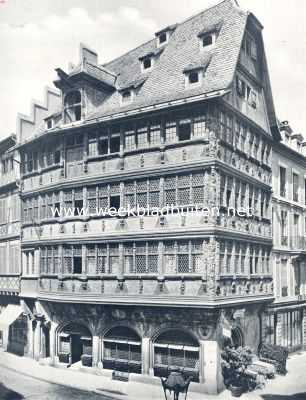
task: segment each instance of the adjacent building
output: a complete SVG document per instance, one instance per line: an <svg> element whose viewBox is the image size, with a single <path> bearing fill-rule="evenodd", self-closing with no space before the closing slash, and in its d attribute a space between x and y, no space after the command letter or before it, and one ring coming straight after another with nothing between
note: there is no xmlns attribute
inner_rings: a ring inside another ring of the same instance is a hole
<svg viewBox="0 0 306 400"><path fill-rule="evenodd" d="M302 135L293 132L288 122L284 121L280 125L282 141L274 145L273 152L273 235L273 265L275 301L263 315L262 334L265 341L269 343L283 345L291 351L299 350L305 347L306 331L306 258L306 243L305 239L306 225L306 145Z"/></svg>
<svg viewBox="0 0 306 400"><path fill-rule="evenodd" d="M20 278L20 208L19 186L20 182L19 177L19 165L18 154L14 148L16 143L16 137L12 135L0 141L0 347L6 350L23 354L27 336L27 330L21 308L19 304Z"/></svg>

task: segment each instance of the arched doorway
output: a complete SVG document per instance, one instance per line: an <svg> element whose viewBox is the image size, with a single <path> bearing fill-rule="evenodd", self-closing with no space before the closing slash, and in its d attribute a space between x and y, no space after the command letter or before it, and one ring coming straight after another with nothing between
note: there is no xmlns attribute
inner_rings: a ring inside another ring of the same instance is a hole
<svg viewBox="0 0 306 400"><path fill-rule="evenodd" d="M125 326L118 326L109 330L105 335L103 339L103 345L104 349L103 354L103 368L124 372L137 373L141 374L141 337L132 329Z"/></svg>
<svg viewBox="0 0 306 400"><path fill-rule="evenodd" d="M184 375L192 377L192 381L199 382L199 343L192 335L184 331L177 329L170 329L160 334L154 341L154 376L168 377L171 368L178 368L182 371Z"/></svg>
<svg viewBox="0 0 306 400"><path fill-rule="evenodd" d="M92 358L92 337L91 333L88 328L81 324L77 323L69 323L63 327L59 334L59 344L58 351L59 361L64 363L73 364L81 361L82 356L87 356L85 359Z"/></svg>

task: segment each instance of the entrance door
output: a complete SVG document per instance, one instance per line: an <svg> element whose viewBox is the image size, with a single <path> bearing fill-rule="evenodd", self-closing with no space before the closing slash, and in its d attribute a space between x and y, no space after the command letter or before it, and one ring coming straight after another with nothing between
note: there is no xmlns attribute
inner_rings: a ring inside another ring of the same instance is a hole
<svg viewBox="0 0 306 400"><path fill-rule="evenodd" d="M80 335L76 334L72 334L71 337L71 354L72 364L81 360L82 350L82 344Z"/></svg>
<svg viewBox="0 0 306 400"><path fill-rule="evenodd" d="M74 177L82 175L83 169L83 146L78 146L76 147L68 148L67 151L67 176L70 177Z"/></svg>

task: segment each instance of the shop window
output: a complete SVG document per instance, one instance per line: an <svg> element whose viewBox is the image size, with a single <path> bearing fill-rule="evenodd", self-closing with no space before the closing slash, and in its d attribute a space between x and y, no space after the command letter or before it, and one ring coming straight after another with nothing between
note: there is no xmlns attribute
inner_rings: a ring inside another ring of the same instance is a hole
<svg viewBox="0 0 306 400"><path fill-rule="evenodd" d="M120 326L111 329L105 336L103 340L104 349L103 358L103 367L107 369L115 369L118 371L141 374L141 340L137 333L128 327Z"/></svg>
<svg viewBox="0 0 306 400"><path fill-rule="evenodd" d="M154 343L154 376L167 377L172 368L179 368L187 376L192 378L192 381L198 382L199 378L199 365L200 361L199 346L198 342L189 334L183 331L177 329L173 329L160 334Z"/></svg>

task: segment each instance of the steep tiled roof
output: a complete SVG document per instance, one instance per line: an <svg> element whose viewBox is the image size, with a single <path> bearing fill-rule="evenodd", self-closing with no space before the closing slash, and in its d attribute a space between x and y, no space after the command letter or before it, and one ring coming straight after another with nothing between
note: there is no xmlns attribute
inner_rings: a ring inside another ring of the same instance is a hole
<svg viewBox="0 0 306 400"><path fill-rule="evenodd" d="M242 40L248 16L248 13L237 7L233 0L224 0L224 1L196 15L177 25L154 66L149 72L142 73L139 59L146 54L156 52L157 48L156 38L152 40L103 66L109 70L118 75L117 84L119 88L131 86L131 82L138 81L142 76L147 78L139 90L133 102L122 106L120 102L120 95L117 91L111 94L93 114L89 115L87 119L108 115L118 112L131 110L140 107L157 104L161 102L177 100L186 97L228 88L231 84L238 59ZM204 79L201 86L185 89L184 75L183 71L191 65L207 67ZM216 43L208 50L200 50L198 34L206 30L210 31L212 26L218 27L219 32Z"/></svg>

